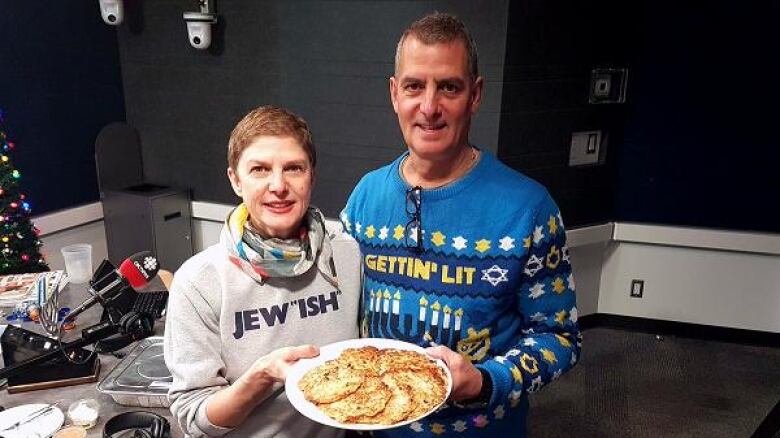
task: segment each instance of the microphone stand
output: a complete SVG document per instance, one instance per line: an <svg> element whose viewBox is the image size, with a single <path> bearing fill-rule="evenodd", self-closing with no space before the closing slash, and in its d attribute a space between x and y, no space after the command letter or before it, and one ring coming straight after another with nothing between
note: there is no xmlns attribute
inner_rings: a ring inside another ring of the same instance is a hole
<svg viewBox="0 0 780 438"><path fill-rule="evenodd" d="M48 361L68 350L80 348L117 334L120 332L120 326L109 320L93 325L82 330L82 338L62 344L51 350L33 357L0 369L0 379L4 379L17 374L31 367Z"/></svg>
<svg viewBox="0 0 780 438"><path fill-rule="evenodd" d="M118 285L121 281L121 277L109 281L109 276L114 270L113 264L106 260L100 266L94 276L100 279L90 281L90 294L97 300L86 307L89 307L98 301L108 312L109 316L107 320L88 327L82 330L80 339L65 343L59 342L57 347L33 357L13 364L0 369L0 380L13 376L34 366L44 363L69 350L77 349L106 339L121 333L132 343L150 334L128 333L123 333L123 328L117 323L121 317L119 310L110 304L125 290L119 291L111 297L102 297L100 293L95 293L95 289L99 284L101 291ZM66 316L66 320L86 309L77 312L73 312ZM103 352L114 351L114 350L101 351ZM106 282L110 284L100 284Z"/></svg>

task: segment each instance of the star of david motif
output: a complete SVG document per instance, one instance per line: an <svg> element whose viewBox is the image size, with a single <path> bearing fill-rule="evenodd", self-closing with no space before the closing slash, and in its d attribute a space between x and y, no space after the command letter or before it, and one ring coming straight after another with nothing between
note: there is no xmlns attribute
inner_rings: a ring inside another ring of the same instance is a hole
<svg viewBox="0 0 780 438"><path fill-rule="evenodd" d="M507 274L509 269L501 269L498 265L494 265L488 269L482 270L482 274L481 280L487 281L494 287L495 287L502 282L508 282Z"/></svg>
<svg viewBox="0 0 780 438"><path fill-rule="evenodd" d="M525 268L525 272L529 277L533 277L537 272L543 268L543 260L535 255L533 253L529 258Z"/></svg>

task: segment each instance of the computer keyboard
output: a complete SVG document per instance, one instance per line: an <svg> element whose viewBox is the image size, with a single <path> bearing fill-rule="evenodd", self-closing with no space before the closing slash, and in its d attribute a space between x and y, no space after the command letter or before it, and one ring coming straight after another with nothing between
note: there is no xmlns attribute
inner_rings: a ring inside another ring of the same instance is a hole
<svg viewBox="0 0 780 438"><path fill-rule="evenodd" d="M153 292L144 292L136 293L135 300L133 301L132 310L136 311L140 313L142 312L150 314L156 318L160 318L165 314L165 310L167 303L168 295L168 291L155 291Z"/></svg>

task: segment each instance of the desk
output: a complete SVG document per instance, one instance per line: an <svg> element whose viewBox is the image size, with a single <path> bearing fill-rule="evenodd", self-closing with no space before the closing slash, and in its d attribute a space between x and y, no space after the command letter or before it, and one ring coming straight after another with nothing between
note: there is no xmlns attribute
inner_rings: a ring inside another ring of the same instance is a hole
<svg viewBox="0 0 780 438"><path fill-rule="evenodd" d="M141 410L153 412L166 418L171 424L172 437L179 438L185 436L174 421L168 408L154 408L123 406L116 403L111 396L97 392L97 382L71 386L12 394L8 394L5 388L0 389L0 404L7 409L13 407L30 403L49 403L60 400L59 408L65 413L72 402L82 398L93 398L100 403L100 414L97 425L88 430L87 438L102 438L103 425L111 418L120 413L131 411ZM101 305L96 305L78 316L76 329L66 333L65 341L76 339L80 336L80 330L99 321L102 310ZM60 306L75 307L89 296L84 285L68 285L62 290L59 300ZM120 360L112 355L100 355L101 368L99 382L107 375ZM27 330L43 333L39 324L27 322L20 325ZM155 335L162 335L164 328L164 318L155 322ZM135 345L135 343L120 351L127 354ZM161 283L151 282L150 287L164 287ZM65 425L69 423L66 417Z"/></svg>

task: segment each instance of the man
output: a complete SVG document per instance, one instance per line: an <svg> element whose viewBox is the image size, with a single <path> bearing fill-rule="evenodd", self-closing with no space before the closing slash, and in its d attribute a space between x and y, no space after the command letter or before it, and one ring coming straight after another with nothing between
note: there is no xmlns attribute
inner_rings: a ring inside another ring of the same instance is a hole
<svg viewBox="0 0 780 438"><path fill-rule="evenodd" d="M402 34L397 50L394 76L390 78L390 95L408 151L392 163L366 175L355 188L341 217L344 227L361 243L364 275L362 329L365 336L392 338L427 346L431 355L443 359L452 372L453 386L449 404L437 413L403 427L383 431L379 436L524 436L528 396L572 367L578 359L581 340L577 323L574 287L563 225L558 208L543 186L510 169L469 142L470 123L480 104L484 80L478 76L476 48L464 25L452 15L436 13L420 19Z"/></svg>

